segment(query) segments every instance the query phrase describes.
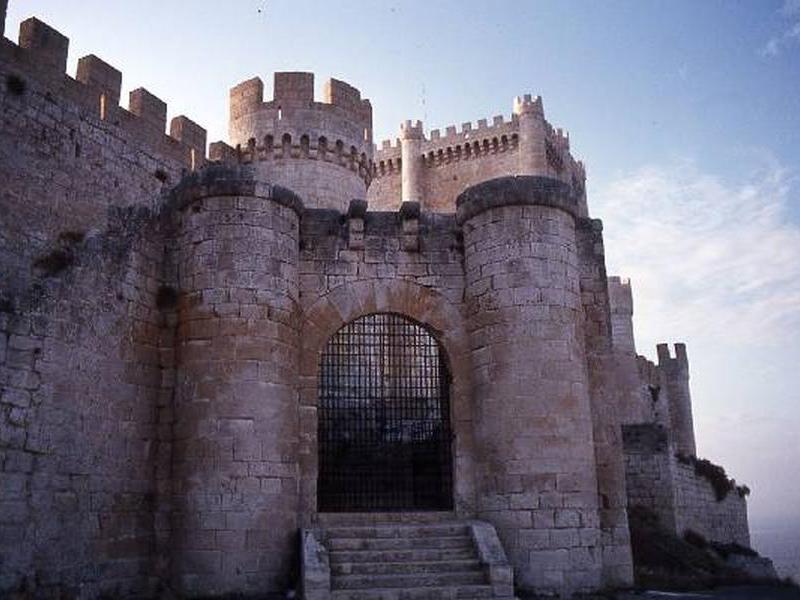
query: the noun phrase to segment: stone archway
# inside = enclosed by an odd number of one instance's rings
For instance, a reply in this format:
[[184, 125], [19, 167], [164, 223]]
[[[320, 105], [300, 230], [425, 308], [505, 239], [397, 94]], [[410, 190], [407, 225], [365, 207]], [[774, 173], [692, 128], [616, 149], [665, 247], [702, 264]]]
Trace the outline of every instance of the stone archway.
[[423, 325], [397, 313], [379, 313], [365, 315], [347, 323], [329, 339], [322, 354], [318, 390], [318, 448], [317, 507], [320, 512], [407, 511], [452, 510], [452, 432], [450, 408], [450, 372], [441, 344]]
[[357, 282], [340, 286], [319, 298], [304, 310], [302, 319], [300, 365], [300, 421], [301, 519], [304, 525], [312, 525], [316, 519], [317, 510], [318, 440], [318, 388], [320, 372], [320, 360], [329, 339], [346, 324], [366, 315], [377, 313], [393, 313], [402, 315], [424, 325], [441, 344], [452, 378], [450, 416], [455, 438], [453, 446], [453, 486], [454, 510], [458, 515], [472, 516], [475, 505], [473, 410], [472, 404], [467, 336], [460, 309], [441, 294], [431, 289], [410, 282], [388, 280]]

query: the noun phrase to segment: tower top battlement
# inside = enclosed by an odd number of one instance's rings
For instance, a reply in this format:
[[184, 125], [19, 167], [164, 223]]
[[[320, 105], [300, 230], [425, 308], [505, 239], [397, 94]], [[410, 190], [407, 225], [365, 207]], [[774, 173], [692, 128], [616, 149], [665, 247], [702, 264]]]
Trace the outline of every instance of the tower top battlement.
[[229, 135], [231, 144], [246, 145], [253, 133], [252, 127], [257, 126], [259, 134], [269, 126], [273, 131], [282, 130], [298, 132], [303, 129], [315, 130], [333, 140], [341, 139], [347, 145], [354, 145], [361, 151], [371, 150], [372, 140], [372, 109], [370, 101], [362, 98], [359, 90], [343, 81], [331, 78], [324, 83], [322, 102], [314, 99], [314, 74], [307, 72], [274, 72], [273, 99], [264, 101], [264, 83], [258, 76], [234, 86], [230, 92], [230, 110]]
[[272, 99], [264, 101], [264, 84], [258, 76], [241, 83], [230, 90], [229, 138], [239, 162], [256, 162], [263, 177], [292, 189], [306, 199], [310, 206], [344, 210], [352, 198], [364, 198], [373, 173], [372, 108], [369, 100], [363, 99], [359, 90], [343, 81], [330, 79], [324, 84], [322, 102], [314, 99], [314, 74], [305, 72], [275, 72]]
[[540, 96], [533, 96], [529, 94], [524, 95], [515, 97], [513, 108], [514, 115], [527, 114], [535, 114], [544, 118], [543, 102]]
[[[534, 175], [551, 177], [569, 185], [577, 197], [581, 198], [580, 214], [589, 214], [585, 204], [585, 166], [571, 154], [569, 134], [561, 128], [553, 127], [545, 118], [542, 97], [530, 94], [514, 97], [511, 116], [496, 115], [491, 118], [479, 119], [476, 125], [470, 121], [440, 129], [432, 129], [426, 137], [422, 122], [408, 120], [401, 124], [398, 137], [393, 140], [385, 140], [376, 146], [374, 153], [376, 185], [371, 190], [371, 199], [388, 208], [400, 201], [399, 185], [395, 180], [400, 178], [403, 162], [408, 160], [402, 156], [403, 143], [412, 140], [420, 141], [418, 151], [422, 165], [418, 185], [427, 197], [425, 204], [440, 212], [455, 212], [455, 198], [468, 187], [484, 180], [507, 175]], [[535, 155], [535, 164], [529, 164]], [[394, 197], [388, 197], [389, 190]]]

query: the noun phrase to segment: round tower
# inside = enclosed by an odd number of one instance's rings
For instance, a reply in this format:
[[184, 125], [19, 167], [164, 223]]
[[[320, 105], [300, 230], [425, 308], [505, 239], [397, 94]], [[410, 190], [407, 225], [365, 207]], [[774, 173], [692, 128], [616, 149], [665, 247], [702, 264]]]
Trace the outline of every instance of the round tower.
[[675, 343], [675, 358], [671, 358], [668, 344], [657, 344], [658, 366], [669, 404], [669, 426], [671, 437], [677, 452], [684, 455], [696, 456], [696, 446], [693, 423], [692, 404], [689, 383], [689, 373], [688, 358], [685, 343]]
[[516, 97], [514, 101], [513, 112], [518, 117], [519, 127], [519, 157], [518, 174], [523, 175], [538, 175], [543, 176], [548, 174], [548, 167], [546, 153], [546, 128], [542, 101], [540, 96], [533, 97], [528, 94], [521, 97]]
[[480, 514], [496, 526], [515, 569], [516, 583], [523, 587], [559, 592], [597, 587], [600, 582], [600, 552], [597, 486], [592, 424], [580, 308], [579, 270], [575, 222], [577, 200], [567, 184], [545, 177], [520, 176], [494, 179], [465, 190], [457, 199], [457, 220], [463, 227], [465, 260], [467, 319], [470, 335], [477, 437], [482, 457], [478, 501]]
[[252, 162], [260, 179], [284, 186], [296, 192], [309, 208], [332, 208], [346, 213], [350, 200], [366, 198], [366, 190], [372, 177], [372, 109], [369, 101], [361, 98], [359, 90], [335, 79], [328, 80], [324, 87], [322, 103], [314, 101], [314, 77], [312, 73], [285, 72], [275, 73], [273, 99], [265, 102], [262, 80], [256, 78], [243, 82], [230, 91], [229, 143], [238, 148], [244, 162]]
[[406, 120], [400, 127], [401, 159], [401, 202], [422, 202], [424, 196], [423, 179], [423, 153], [422, 149], [423, 141], [423, 129], [421, 121]]
[[250, 168], [211, 167], [187, 179], [175, 192], [177, 226], [176, 259], [179, 282], [176, 381], [174, 406], [173, 495], [174, 586], [186, 596], [281, 592], [287, 585], [298, 511], [297, 317], [300, 199], [287, 189], [260, 183]]

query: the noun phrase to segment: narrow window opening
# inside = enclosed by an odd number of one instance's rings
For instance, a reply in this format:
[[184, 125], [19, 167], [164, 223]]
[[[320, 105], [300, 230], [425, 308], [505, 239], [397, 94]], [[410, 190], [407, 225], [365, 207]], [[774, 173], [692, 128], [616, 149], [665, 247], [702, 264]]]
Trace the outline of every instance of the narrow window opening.
[[190, 152], [190, 167], [192, 171], [196, 171], [196, 149], [191, 147]]
[[107, 97], [105, 93], [101, 93], [99, 99], [99, 115], [101, 120], [107, 120]]
[[292, 138], [290, 134], [287, 133], [282, 136], [282, 153], [284, 158], [290, 157], [292, 142]]

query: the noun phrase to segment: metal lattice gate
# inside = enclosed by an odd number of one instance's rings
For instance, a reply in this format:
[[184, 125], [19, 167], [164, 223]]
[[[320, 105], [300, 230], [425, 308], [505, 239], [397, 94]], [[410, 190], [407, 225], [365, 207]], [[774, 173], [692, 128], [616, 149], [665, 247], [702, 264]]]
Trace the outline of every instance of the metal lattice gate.
[[449, 411], [449, 375], [441, 346], [424, 327], [400, 315], [381, 313], [364, 316], [345, 325], [328, 342], [321, 360], [319, 388], [319, 455], [318, 510], [334, 512], [423, 510], [447, 510], [452, 508], [452, 439]]

